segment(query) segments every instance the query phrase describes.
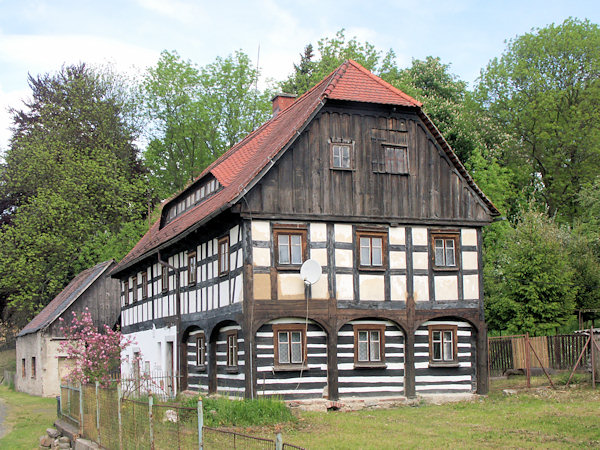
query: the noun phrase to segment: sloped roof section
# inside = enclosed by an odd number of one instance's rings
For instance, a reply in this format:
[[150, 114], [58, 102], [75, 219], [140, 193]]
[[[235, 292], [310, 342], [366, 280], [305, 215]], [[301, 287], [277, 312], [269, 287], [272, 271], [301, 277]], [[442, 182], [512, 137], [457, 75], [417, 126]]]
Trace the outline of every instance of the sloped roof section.
[[[196, 179], [195, 183], [211, 173], [223, 187], [216, 193], [198, 205], [161, 227], [159, 222], [155, 223], [133, 249], [119, 263], [112, 272], [113, 276], [174, 241], [182, 237], [235, 203], [246, 191], [270, 166], [281, 151], [291, 144], [322, 107], [328, 99], [356, 102], [395, 105], [414, 108], [420, 112], [421, 103], [391, 85], [373, 74], [356, 62], [348, 60], [276, 116], [248, 135], [214, 162]], [[496, 209], [477, 187], [463, 167], [461, 173], [495, 215]], [[446, 143], [445, 151], [453, 156], [452, 161], [459, 161]], [[434, 126], [431, 130], [439, 135], [439, 139], [443, 139]], [[163, 202], [164, 209], [170, 202]]]
[[101, 276], [109, 269], [115, 260], [110, 260], [98, 264], [81, 272], [36, 316], [23, 328], [17, 336], [22, 336], [33, 333], [45, 328], [51, 324], [71, 305]]

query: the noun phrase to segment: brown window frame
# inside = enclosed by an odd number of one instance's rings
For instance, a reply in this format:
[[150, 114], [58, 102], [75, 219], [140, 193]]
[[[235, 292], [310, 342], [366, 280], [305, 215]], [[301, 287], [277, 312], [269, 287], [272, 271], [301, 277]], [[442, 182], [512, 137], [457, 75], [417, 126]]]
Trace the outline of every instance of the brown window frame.
[[[385, 358], [385, 334], [386, 324], [353, 324], [354, 338], [354, 366], [357, 368], [377, 368], [386, 367]], [[368, 347], [369, 357], [367, 361], [359, 361], [358, 349], [359, 345], [359, 332], [368, 332]], [[379, 350], [380, 360], [371, 360], [371, 332], [379, 332]]]
[[121, 280], [122, 285], [123, 305], [124, 306], [128, 306], [129, 304], [129, 278], [126, 279], [128, 280]]
[[165, 293], [169, 291], [169, 280], [168, 267], [161, 265], [161, 287], [162, 293]]
[[[431, 263], [432, 268], [437, 271], [458, 271], [460, 267], [460, 234], [456, 231], [435, 231], [430, 233]], [[446, 245], [449, 240], [454, 241], [454, 266], [445, 265], [446, 257]], [[443, 240], [444, 246], [444, 264], [439, 266], [436, 262], [436, 240], [441, 240]]]
[[[354, 143], [348, 142], [330, 142], [330, 169], [335, 170], [350, 171], [354, 170]], [[337, 166], [335, 164], [335, 157], [334, 155], [335, 147], [347, 147], [349, 155], [349, 167], [344, 167], [343, 165]], [[343, 161], [343, 159], [340, 155], [340, 161]]]
[[[429, 365], [433, 367], [435, 366], [440, 367], [458, 367], [458, 341], [458, 337], [457, 333], [458, 329], [457, 325], [444, 324], [428, 325], [429, 343]], [[444, 332], [452, 332], [452, 353], [453, 351], [452, 359], [446, 359], [444, 356]], [[441, 359], [434, 359], [434, 332], [441, 332], [440, 351]]]
[[[239, 372], [239, 353], [238, 336], [237, 330], [233, 330], [226, 333], [226, 343], [227, 347], [226, 356], [226, 371], [232, 373]], [[235, 353], [232, 353], [232, 346], [229, 344], [231, 339], [234, 343]]]
[[[274, 260], [276, 267], [281, 270], [298, 270], [304, 261], [308, 260], [307, 241], [307, 227], [304, 225], [291, 225], [287, 224], [285, 225], [277, 225], [273, 227]], [[288, 248], [289, 248], [288, 254], [290, 262], [288, 263], [281, 263], [280, 260], [279, 237], [283, 235], [290, 236]], [[298, 263], [292, 261], [291, 240], [291, 236], [300, 236], [301, 242], [301, 261]]]
[[34, 379], [36, 378], [36, 358], [34, 355], [31, 359], [31, 378]]
[[[307, 369], [307, 347], [306, 324], [277, 324], [272, 326], [273, 330], [274, 360], [274, 369], [283, 371], [288, 370], [300, 370]], [[282, 363], [279, 359], [279, 333], [289, 333], [289, 337], [294, 332], [301, 332], [301, 362], [297, 363], [291, 362], [291, 341], [288, 337], [288, 342], [290, 359], [290, 363]]]
[[206, 342], [204, 332], [196, 336], [196, 366], [203, 370], [206, 366]]
[[143, 300], [147, 299], [148, 297], [148, 277], [147, 270], [142, 271], [142, 291], [141, 296]]
[[22, 378], [26, 378], [26, 358], [22, 358], [21, 370], [22, 372]]
[[[197, 258], [196, 260], [197, 252], [190, 252], [187, 256], [188, 283], [188, 285], [195, 285], [197, 281]], [[191, 266], [193, 261], [193, 267]]]
[[132, 303], [133, 303], [137, 302], [138, 298], [137, 297], [137, 273], [134, 275], [133, 275], [130, 279], [132, 283]]
[[[383, 231], [360, 229], [356, 231], [356, 245], [357, 247], [356, 252], [357, 266], [359, 270], [374, 271], [385, 271], [388, 266], [388, 233]], [[373, 249], [372, 240], [373, 238], [380, 238], [382, 242], [381, 250], [382, 254], [381, 261], [381, 265], [372, 265], [372, 247]], [[370, 239], [369, 243], [371, 264], [366, 265], [362, 263], [361, 252], [361, 238], [366, 238]]]
[[[218, 247], [217, 251], [218, 257], [218, 272], [219, 276], [226, 275], [230, 271], [229, 264], [230, 247], [229, 244], [229, 236], [224, 236], [218, 240]], [[226, 252], [223, 251], [223, 245], [226, 245]]]

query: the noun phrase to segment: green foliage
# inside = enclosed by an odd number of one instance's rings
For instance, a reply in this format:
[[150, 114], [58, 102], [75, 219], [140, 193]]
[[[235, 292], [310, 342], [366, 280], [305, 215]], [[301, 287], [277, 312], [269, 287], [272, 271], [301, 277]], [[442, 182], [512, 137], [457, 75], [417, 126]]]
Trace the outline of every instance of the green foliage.
[[535, 211], [532, 204], [529, 210], [525, 211], [517, 225], [506, 233], [505, 238], [500, 245], [502, 250], [498, 251], [489, 273], [490, 292], [487, 298], [486, 309], [487, 319], [491, 328], [516, 333], [528, 332], [533, 335], [544, 335], [551, 332], [567, 321], [573, 311], [577, 288], [574, 284], [574, 272], [570, 265], [566, 246], [567, 234], [542, 212]]
[[230, 147], [267, 118], [270, 111], [270, 92], [259, 92], [256, 88], [258, 73], [245, 53], [238, 52], [225, 58], [218, 57], [215, 62], [199, 68], [190, 61], [185, 61], [175, 52], [163, 51], [157, 65], [149, 69], [143, 81], [140, 100], [143, 104], [146, 116], [149, 122], [148, 133], [149, 143], [144, 155], [146, 163], [151, 173], [151, 181], [157, 197], [164, 198], [178, 191], [201, 173], [203, 169]]
[[[276, 398], [262, 397], [255, 399], [232, 400], [227, 398], [219, 397], [214, 398], [204, 397], [202, 400], [204, 416], [204, 424], [211, 427], [220, 426], [254, 426], [258, 425], [262, 426], [290, 422], [295, 420], [290, 410], [282, 400]], [[196, 397], [185, 400], [183, 406], [188, 407], [195, 407], [198, 399], [199, 398]]]
[[560, 222], [571, 222], [578, 214], [577, 196], [583, 184], [590, 181], [600, 170], [600, 126], [597, 119], [600, 114], [600, 44], [600, 27], [588, 21], [569, 18], [561, 24], [533, 30], [508, 42], [507, 49], [501, 57], [493, 59], [482, 73], [477, 92], [478, 101], [487, 109], [498, 125], [506, 129], [514, 138], [505, 143], [502, 155], [506, 164], [513, 168], [523, 186], [529, 185], [539, 199], [547, 205], [550, 217], [556, 215]]
[[[0, 298], [18, 323], [23, 324], [43, 307], [80, 271], [106, 258], [121, 256], [125, 250], [113, 253], [100, 245], [113, 241], [132, 228], [122, 228], [125, 223], [141, 220], [146, 210], [145, 179], [133, 141], [136, 136], [135, 129], [126, 120], [130, 110], [115, 79], [82, 65], [63, 68], [59, 73], [30, 79], [33, 97], [24, 110], [13, 110], [14, 131], [6, 157], [5, 171], [1, 175], [0, 187], [5, 204], [4, 215], [0, 229]], [[141, 231], [138, 227], [131, 237], [138, 240]]]

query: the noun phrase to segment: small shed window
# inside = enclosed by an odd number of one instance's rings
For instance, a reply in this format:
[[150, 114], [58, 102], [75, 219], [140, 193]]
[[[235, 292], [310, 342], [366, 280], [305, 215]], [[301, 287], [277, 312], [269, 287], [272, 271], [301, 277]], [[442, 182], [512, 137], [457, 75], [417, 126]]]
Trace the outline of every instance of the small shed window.
[[334, 169], [348, 169], [348, 170], [353, 168], [353, 147], [351, 144], [341, 143], [331, 143], [331, 168]]

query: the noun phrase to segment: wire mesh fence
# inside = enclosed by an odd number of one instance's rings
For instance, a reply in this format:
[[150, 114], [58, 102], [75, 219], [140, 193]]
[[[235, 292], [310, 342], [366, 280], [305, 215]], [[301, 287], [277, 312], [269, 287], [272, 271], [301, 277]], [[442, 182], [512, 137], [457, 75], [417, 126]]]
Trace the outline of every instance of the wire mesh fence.
[[[160, 402], [161, 395], [145, 394], [141, 388], [123, 392], [120, 380], [105, 388], [96, 383], [76, 386], [65, 383], [61, 386], [61, 414], [79, 427], [83, 437], [98, 443], [102, 448], [115, 449], [190, 449], [194, 448], [213, 449], [231, 448], [248, 449], [302, 449], [294, 445], [283, 443], [280, 435], [275, 439], [271, 439], [247, 435], [233, 431], [203, 426], [203, 412], [201, 398], [196, 408], [186, 407], [177, 404]], [[128, 388], [134, 385], [127, 380]]]

